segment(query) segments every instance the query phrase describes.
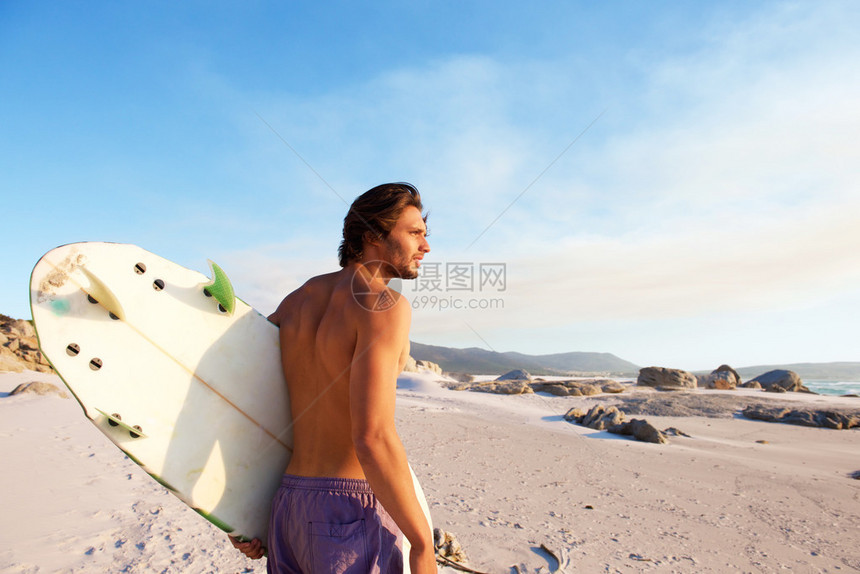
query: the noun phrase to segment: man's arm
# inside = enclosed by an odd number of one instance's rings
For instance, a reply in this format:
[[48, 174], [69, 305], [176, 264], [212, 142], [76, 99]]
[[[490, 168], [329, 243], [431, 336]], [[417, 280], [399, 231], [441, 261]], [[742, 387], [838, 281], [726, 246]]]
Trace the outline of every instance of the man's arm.
[[384, 311], [357, 310], [357, 342], [350, 373], [350, 407], [353, 440], [357, 456], [367, 479], [380, 503], [392, 517], [412, 546], [412, 552], [409, 558], [413, 574], [436, 571], [432, 534], [415, 492], [404, 448], [396, 431], [394, 418], [396, 386], [400, 355], [408, 339], [411, 309], [407, 301], [402, 298], [391, 308]]

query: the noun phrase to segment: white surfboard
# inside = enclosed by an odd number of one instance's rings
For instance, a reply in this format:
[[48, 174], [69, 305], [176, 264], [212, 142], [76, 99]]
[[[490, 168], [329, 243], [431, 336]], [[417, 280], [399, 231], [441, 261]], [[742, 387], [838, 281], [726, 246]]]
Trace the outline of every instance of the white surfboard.
[[[66, 245], [48, 252], [37, 264], [31, 276], [31, 309], [41, 349], [79, 402], [86, 416], [117, 446], [150, 475], [197, 512], [223, 530], [241, 538], [266, 540], [270, 504], [291, 455], [292, 437], [288, 395], [281, 368], [278, 330], [271, 322], [235, 296], [224, 272], [212, 263], [212, 279], [131, 245], [92, 242]], [[429, 514], [422, 490], [413, 474], [416, 490], [429, 521]], [[408, 543], [404, 542], [404, 555], [408, 557]]]

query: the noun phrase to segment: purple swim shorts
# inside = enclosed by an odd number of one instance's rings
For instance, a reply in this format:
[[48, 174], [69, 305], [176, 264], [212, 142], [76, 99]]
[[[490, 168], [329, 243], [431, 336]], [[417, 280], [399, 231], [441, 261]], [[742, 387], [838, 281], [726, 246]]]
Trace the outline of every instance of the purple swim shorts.
[[342, 574], [403, 574], [402, 534], [391, 517], [378, 502], [366, 480], [307, 477], [284, 475], [282, 483], [273, 500], [267, 545], [268, 549], [267, 569], [270, 574], [296, 573], [315, 574], [323, 573]]

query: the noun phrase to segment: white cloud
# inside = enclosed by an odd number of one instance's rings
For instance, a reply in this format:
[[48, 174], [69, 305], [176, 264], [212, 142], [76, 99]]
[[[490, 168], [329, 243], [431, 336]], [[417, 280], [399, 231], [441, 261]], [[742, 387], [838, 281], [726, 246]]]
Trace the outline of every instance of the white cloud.
[[[741, 22], [717, 22], [693, 52], [654, 60], [639, 52], [642, 67], [633, 92], [617, 73], [591, 91], [573, 84], [568, 60], [504, 63], [488, 57], [461, 56], [389, 72], [317, 99], [270, 103], [266, 114], [308, 148], [315, 167], [333, 180], [378, 182], [396, 175], [418, 183], [432, 212], [431, 261], [505, 261], [510, 274], [504, 311], [423, 312], [416, 315], [417, 333], [463, 336], [466, 321], [482, 329], [535, 333], [534, 328], [604, 321], [661, 321], [668, 317], [697, 318], [705, 323], [722, 313], [770, 313], [820, 305], [850, 295], [860, 276], [860, 237], [853, 214], [860, 213], [860, 108], [860, 80], [854, 70], [860, 54], [851, 17], [842, 17], [851, 4], [782, 5]], [[575, 109], [585, 97], [614, 91], [620, 94], [602, 119], [496, 222], [473, 249], [463, 250], [601, 110], [604, 102], [594, 102], [595, 112]], [[531, 105], [525, 94], [539, 94], [539, 106]], [[553, 108], [565, 122], [552, 124]], [[279, 279], [258, 280], [261, 288]]]

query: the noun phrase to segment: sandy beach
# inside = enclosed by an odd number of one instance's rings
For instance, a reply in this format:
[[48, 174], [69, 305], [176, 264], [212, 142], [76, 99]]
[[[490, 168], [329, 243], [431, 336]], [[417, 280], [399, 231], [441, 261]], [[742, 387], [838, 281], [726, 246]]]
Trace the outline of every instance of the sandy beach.
[[[648, 389], [591, 397], [558, 397], [539, 394], [508, 396], [442, 389], [432, 374], [401, 374], [396, 421], [413, 466], [427, 494], [435, 526], [457, 535], [473, 568], [489, 573], [554, 571], [579, 572], [843, 572], [860, 570], [860, 481], [850, 478], [860, 467], [860, 447], [857, 430], [829, 430], [747, 420], [736, 413], [749, 401], [791, 402], [829, 408], [860, 408], [860, 399], [790, 393], [775, 395], [758, 391], [689, 391], [694, 404], [715, 404], [707, 416], [643, 416], [658, 428], [678, 427], [690, 437], [671, 437], [668, 445], [647, 444], [565, 422], [563, 415], [570, 407], [621, 403], [670, 395]], [[42, 379], [64, 387], [57, 376], [29, 372], [0, 374], [0, 451], [5, 462], [0, 484], [4, 520], [0, 529], [0, 572], [265, 572], [265, 562], [247, 560], [230, 547], [223, 533], [183, 505], [124, 456], [84, 418], [76, 401], [52, 396], [6, 395], [19, 383]]]

